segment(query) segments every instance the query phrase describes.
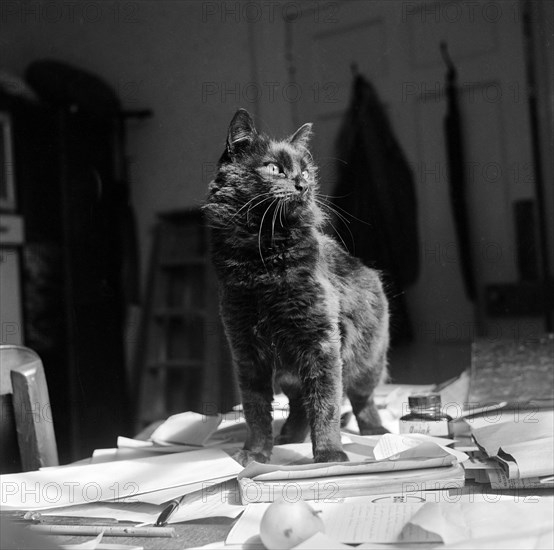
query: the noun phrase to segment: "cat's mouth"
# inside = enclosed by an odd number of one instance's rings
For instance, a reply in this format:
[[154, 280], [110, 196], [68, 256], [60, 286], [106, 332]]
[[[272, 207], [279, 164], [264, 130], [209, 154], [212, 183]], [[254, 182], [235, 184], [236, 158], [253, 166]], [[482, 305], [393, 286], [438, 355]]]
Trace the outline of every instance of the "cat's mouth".
[[303, 200], [307, 195], [308, 191], [307, 189], [302, 191], [279, 191], [274, 193], [275, 198], [285, 202], [299, 202]]
[[274, 193], [274, 197], [277, 199], [286, 201], [294, 199], [294, 193], [289, 191], [281, 191], [283, 192], [278, 192]]

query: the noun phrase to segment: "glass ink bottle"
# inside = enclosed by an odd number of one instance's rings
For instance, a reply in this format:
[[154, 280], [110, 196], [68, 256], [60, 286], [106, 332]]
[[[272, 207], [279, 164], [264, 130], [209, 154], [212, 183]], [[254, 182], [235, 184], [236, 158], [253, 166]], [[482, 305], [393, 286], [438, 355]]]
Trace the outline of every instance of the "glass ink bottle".
[[400, 433], [417, 433], [440, 437], [447, 437], [450, 435], [449, 428], [449, 423], [453, 418], [441, 412], [441, 395], [436, 393], [410, 395], [408, 398], [409, 413], [400, 418]]

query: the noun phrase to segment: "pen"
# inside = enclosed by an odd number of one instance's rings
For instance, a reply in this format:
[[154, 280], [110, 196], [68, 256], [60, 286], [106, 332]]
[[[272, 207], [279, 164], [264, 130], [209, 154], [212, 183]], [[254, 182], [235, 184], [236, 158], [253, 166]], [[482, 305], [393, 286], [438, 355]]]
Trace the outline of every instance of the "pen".
[[171, 500], [160, 514], [154, 524], [154, 527], [161, 527], [165, 526], [170, 518], [180, 505], [184, 498], [184, 496], [180, 497], [180, 498]]

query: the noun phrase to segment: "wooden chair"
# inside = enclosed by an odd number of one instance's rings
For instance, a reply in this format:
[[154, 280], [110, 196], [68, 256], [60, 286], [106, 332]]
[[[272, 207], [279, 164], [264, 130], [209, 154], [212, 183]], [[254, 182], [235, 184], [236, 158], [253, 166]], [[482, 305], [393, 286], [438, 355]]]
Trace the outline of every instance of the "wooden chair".
[[16, 345], [0, 345], [0, 442], [0, 473], [35, 470], [44, 466], [54, 466], [59, 465], [53, 421], [44, 369], [40, 357], [31, 349]]

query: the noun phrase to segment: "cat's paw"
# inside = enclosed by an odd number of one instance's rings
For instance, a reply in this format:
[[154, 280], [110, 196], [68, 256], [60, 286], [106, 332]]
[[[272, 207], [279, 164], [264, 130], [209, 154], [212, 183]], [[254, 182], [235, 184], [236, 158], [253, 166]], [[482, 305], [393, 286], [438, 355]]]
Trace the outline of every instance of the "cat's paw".
[[382, 426], [369, 426], [360, 430], [360, 434], [363, 435], [382, 435], [387, 433], [391, 432]]
[[327, 449], [323, 450], [315, 451], [314, 456], [314, 462], [318, 463], [325, 462], [348, 462], [349, 459], [344, 451], [337, 449]]
[[264, 454], [260, 452], [256, 452], [244, 449], [242, 449], [235, 452], [231, 457], [245, 467], [251, 462], [255, 461], [261, 463], [265, 463], [269, 462], [269, 457]]

